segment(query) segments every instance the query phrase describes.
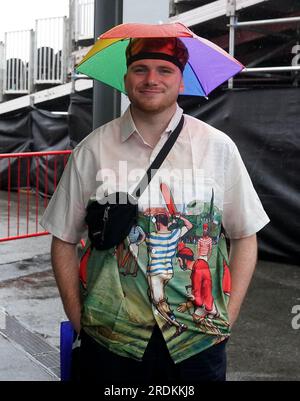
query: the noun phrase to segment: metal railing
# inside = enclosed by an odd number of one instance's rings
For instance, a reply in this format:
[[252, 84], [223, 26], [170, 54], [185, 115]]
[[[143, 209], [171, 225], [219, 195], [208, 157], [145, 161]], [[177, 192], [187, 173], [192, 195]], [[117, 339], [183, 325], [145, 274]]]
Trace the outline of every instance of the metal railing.
[[72, 0], [70, 3], [70, 18], [64, 17], [49, 18], [37, 20], [35, 30], [11, 32], [6, 32], [4, 45], [0, 43], [0, 103], [3, 99], [3, 95], [29, 94], [34, 92], [34, 85], [47, 84], [53, 85], [66, 83], [68, 66], [72, 65], [71, 45], [71, 40], [76, 43], [81, 40], [90, 39], [94, 39], [94, 0]]
[[300, 21], [300, 17], [287, 17], [285, 18], [279, 18], [271, 19], [257, 20], [249, 21], [237, 22], [235, 25], [236, 28], [248, 27], [262, 25], [270, 25], [286, 23], [299, 23]]
[[49, 234], [39, 226], [39, 220], [47, 206], [50, 198], [56, 188], [63, 170], [72, 151], [65, 151], [39, 152], [32, 152], [9, 154], [0, 154], [0, 242], [46, 235]]
[[25, 31], [5, 32], [4, 62], [4, 94], [26, 94], [30, 93], [32, 78], [33, 56], [32, 50], [33, 48], [33, 30], [27, 30]]
[[67, 34], [67, 17], [57, 17], [53, 18], [40, 19], [36, 20], [36, 29], [34, 53], [34, 84], [58, 84], [66, 82], [66, 70], [67, 48], [68, 41]]
[[75, 22], [75, 42], [82, 40], [87, 39], [94, 39], [94, 0], [74, 0], [74, 4], [75, 10], [74, 14]]
[[[237, 14], [237, 0], [227, 0], [227, 15], [230, 19], [230, 23], [228, 24], [229, 30], [229, 54], [235, 57], [235, 34], [237, 29], [243, 29], [248, 27], [252, 28], [258, 26], [264, 26], [280, 24], [295, 24], [296, 29], [300, 24], [300, 16], [292, 17], [280, 18], [257, 20], [239, 22]], [[296, 65], [292, 65], [288, 66], [277, 66], [275, 67], [271, 66], [245, 68], [240, 72], [244, 74], [259, 73], [271, 73], [286, 72], [293, 73], [300, 71], [300, 66]], [[233, 84], [234, 80], [232, 77], [228, 82], [228, 88], [233, 90]]]
[[3, 98], [3, 92], [4, 80], [5, 74], [4, 76], [5, 60], [5, 46], [3, 42], [0, 42], [0, 102], [2, 102]]
[[250, 73], [267, 72], [271, 73], [282, 72], [290, 72], [295, 71], [293, 72], [300, 71], [300, 66], [279, 66], [277, 67], [259, 67], [249, 68], [245, 68], [240, 72], [243, 73]]

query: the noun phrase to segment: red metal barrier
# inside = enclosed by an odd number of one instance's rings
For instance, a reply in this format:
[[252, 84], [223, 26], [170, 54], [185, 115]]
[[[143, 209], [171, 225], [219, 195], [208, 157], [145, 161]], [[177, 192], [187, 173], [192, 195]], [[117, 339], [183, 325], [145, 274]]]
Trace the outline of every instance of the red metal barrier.
[[63, 170], [72, 151], [33, 152], [6, 154], [0, 154], [0, 242], [24, 238], [40, 236], [50, 234], [42, 229], [39, 225], [39, 220], [47, 206], [50, 198], [56, 188]]

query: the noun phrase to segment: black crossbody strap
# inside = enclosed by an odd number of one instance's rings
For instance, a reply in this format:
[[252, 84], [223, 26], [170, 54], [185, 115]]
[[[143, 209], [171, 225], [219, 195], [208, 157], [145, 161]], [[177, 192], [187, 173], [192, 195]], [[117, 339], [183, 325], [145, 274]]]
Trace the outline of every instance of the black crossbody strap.
[[160, 167], [169, 153], [177, 139], [183, 127], [184, 121], [184, 117], [183, 114], [177, 126], [174, 130], [169, 136], [169, 137], [158, 154], [157, 156], [148, 169], [146, 173], [137, 186], [134, 191], [132, 195], [137, 199], [141, 196]]

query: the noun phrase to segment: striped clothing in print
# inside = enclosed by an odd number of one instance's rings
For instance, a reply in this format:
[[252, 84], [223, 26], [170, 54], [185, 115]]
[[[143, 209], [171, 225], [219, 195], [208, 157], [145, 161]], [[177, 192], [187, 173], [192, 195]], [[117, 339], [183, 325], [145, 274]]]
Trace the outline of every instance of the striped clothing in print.
[[212, 249], [212, 238], [207, 236], [208, 237], [203, 237], [199, 239], [198, 244], [198, 256], [207, 256], [208, 254]]
[[181, 236], [181, 229], [176, 228], [172, 231], [164, 233], [160, 233], [152, 232], [146, 240], [149, 252], [149, 262], [147, 272], [149, 275], [153, 275], [169, 273], [173, 273], [172, 259], [175, 255], [179, 239]]

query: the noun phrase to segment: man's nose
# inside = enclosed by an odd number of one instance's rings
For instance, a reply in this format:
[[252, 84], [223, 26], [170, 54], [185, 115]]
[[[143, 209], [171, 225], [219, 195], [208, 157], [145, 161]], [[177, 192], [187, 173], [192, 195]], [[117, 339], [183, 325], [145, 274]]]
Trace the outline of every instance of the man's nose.
[[157, 82], [157, 74], [155, 70], [149, 70], [146, 76], [146, 80], [147, 84], [151, 85], [155, 85]]

